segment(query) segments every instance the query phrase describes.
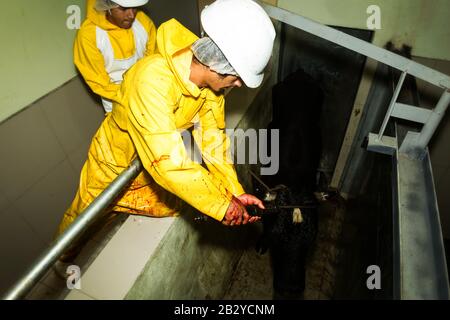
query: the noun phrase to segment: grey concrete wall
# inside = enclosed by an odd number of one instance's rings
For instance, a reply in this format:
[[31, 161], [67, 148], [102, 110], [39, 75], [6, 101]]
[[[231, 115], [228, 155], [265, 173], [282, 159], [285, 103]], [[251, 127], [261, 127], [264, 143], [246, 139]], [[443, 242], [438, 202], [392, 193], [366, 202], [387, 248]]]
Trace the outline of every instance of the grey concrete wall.
[[187, 209], [182, 213], [182, 217], [176, 220], [148, 262], [145, 268], [127, 295], [126, 299], [220, 299], [228, 287], [234, 270], [244, 249], [248, 246], [246, 238], [255, 226], [247, 226], [240, 228], [228, 228], [212, 220], [204, 222], [195, 222], [193, 218], [197, 215], [191, 210]]
[[87, 155], [87, 150], [92, 137], [104, 117], [103, 110], [99, 104], [88, 92], [80, 78], [75, 78], [31, 105], [21, 112], [0, 124], [0, 202], [0, 293], [9, 288], [53, 239], [56, 228], [64, 212], [70, 204], [76, 192], [80, 172]]
[[392, 94], [392, 89], [386, 79], [389, 79], [389, 69], [387, 65], [379, 64], [376, 70], [367, 99], [363, 114], [361, 115], [360, 122], [358, 126], [358, 131], [353, 141], [352, 146], [343, 175], [340, 192], [356, 197], [367, 192], [367, 183], [368, 175], [375, 160], [375, 154], [361, 147], [370, 132], [378, 132], [387, 110]]

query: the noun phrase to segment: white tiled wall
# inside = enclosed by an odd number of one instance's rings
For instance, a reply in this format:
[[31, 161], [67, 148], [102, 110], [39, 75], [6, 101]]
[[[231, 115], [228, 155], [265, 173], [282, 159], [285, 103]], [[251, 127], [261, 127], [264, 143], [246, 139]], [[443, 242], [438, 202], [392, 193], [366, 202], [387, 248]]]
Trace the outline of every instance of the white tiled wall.
[[0, 254], [1, 258], [0, 269], [0, 282], [3, 290], [12, 285], [17, 277], [24, 272], [33, 260], [38, 257], [45, 247], [44, 243], [39, 239], [35, 230], [23, 217], [13, 204], [0, 213]]
[[40, 239], [46, 243], [50, 243], [53, 239], [54, 234], [62, 215], [61, 209], [64, 210], [73, 199], [74, 194], [73, 190], [76, 190], [78, 183], [78, 176], [72, 168], [68, 160], [66, 159], [30, 188], [20, 197], [14, 202], [23, 216], [35, 229]]
[[35, 105], [19, 114], [0, 126], [0, 143], [2, 154], [0, 161], [0, 179], [5, 196], [11, 201], [15, 201], [38, 181], [48, 174], [51, 170], [64, 160], [65, 155], [59, 144], [58, 140], [51, 130], [40, 106]]
[[1, 191], [0, 194], [0, 211], [9, 206], [10, 203], [9, 202], [5, 197]]
[[0, 294], [9, 288], [51, 241], [64, 212], [71, 203], [78, 185], [79, 173], [86, 158], [88, 147], [91, 139], [104, 117], [103, 109], [88, 92], [80, 78], [76, 77], [72, 80], [0, 125], [0, 208]]

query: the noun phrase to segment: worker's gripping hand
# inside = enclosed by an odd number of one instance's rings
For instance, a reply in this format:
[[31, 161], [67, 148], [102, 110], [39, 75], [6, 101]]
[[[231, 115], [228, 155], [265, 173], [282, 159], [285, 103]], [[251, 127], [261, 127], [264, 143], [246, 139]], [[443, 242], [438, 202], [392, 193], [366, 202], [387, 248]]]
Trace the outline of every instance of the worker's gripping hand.
[[246, 212], [245, 206], [252, 205], [256, 205], [262, 209], [264, 209], [264, 207], [261, 200], [249, 194], [244, 194], [236, 198], [233, 196], [224, 218], [222, 222], [223, 224], [228, 226], [232, 226], [250, 223], [254, 223], [260, 219], [260, 217], [252, 217]]
[[[238, 197], [238, 198], [244, 206], [256, 205], [257, 206], [261, 209], [265, 209], [265, 208], [262, 201], [256, 197], [252, 195], [248, 194], [244, 194]], [[261, 219], [261, 217], [255, 216], [250, 216], [246, 210], [244, 216], [244, 221], [246, 216], [249, 223], [253, 223], [256, 222]]]

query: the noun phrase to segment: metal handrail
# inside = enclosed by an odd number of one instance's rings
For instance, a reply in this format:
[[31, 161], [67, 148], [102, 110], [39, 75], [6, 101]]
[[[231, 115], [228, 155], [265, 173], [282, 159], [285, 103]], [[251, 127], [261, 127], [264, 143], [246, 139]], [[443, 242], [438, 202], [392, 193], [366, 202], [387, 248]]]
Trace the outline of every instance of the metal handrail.
[[[397, 87], [396, 94], [400, 91], [404, 79], [407, 75], [411, 75], [441, 88], [443, 91], [441, 99], [432, 112], [430, 117], [420, 109], [418, 113], [416, 108], [397, 108], [396, 96], [395, 94], [390, 104], [382, 127], [377, 137], [377, 141], [382, 141], [384, 130], [387, 123], [390, 119], [394, 110], [396, 113], [396, 117], [407, 119], [410, 112], [414, 113], [417, 117], [421, 117], [420, 122], [424, 124], [422, 131], [416, 135], [412, 135], [405, 141], [402, 149], [407, 150], [411, 157], [419, 158], [423, 157], [425, 149], [440, 123], [450, 103], [450, 76], [416, 62], [390, 51], [345, 33], [302, 16], [274, 6], [258, 1], [257, 2], [263, 7], [270, 17], [274, 19], [304, 31], [348, 49], [402, 71], [402, 77]], [[422, 118], [425, 114], [426, 118]]]
[[383, 63], [418, 78], [430, 83], [443, 89], [450, 89], [450, 76], [399, 55], [395, 53], [353, 36], [300, 15], [291, 12], [287, 10], [264, 3], [260, 1], [256, 1], [262, 6], [270, 17], [274, 19], [336, 44], [370, 58]]
[[50, 246], [36, 261], [19, 281], [4, 295], [3, 300], [15, 300], [24, 298], [39, 280], [53, 265], [57, 260], [69, 247], [72, 243], [78, 239], [87, 228], [99, 218], [104, 211], [108, 208], [130, 181], [137, 177], [143, 168], [140, 158], [136, 158], [127, 169], [126, 169], [94, 200], [66, 230], [66, 231], [57, 238]]

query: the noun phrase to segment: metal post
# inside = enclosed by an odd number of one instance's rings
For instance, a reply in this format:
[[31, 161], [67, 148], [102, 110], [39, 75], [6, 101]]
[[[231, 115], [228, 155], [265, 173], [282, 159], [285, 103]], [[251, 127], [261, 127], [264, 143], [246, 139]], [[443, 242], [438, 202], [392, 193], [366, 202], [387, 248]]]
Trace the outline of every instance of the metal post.
[[417, 139], [418, 139], [417, 143], [417, 147], [421, 150], [425, 149], [427, 146], [438, 126], [445, 114], [446, 110], [450, 103], [450, 90], [446, 90], [442, 95], [438, 103], [433, 111], [430, 116], [430, 117], [423, 127], [421, 132]]
[[400, 78], [393, 96], [391, 101], [386, 115], [378, 135], [378, 140], [382, 141], [381, 140], [384, 134], [387, 125], [393, 111], [398, 98], [400, 92], [407, 74], [407, 72], [406, 71], [402, 72], [402, 73]]
[[88, 227], [107, 209], [129, 182], [135, 178], [142, 170], [142, 164], [139, 158], [136, 158], [127, 169], [122, 172], [84, 211], [68, 228], [37, 260], [34, 264], [9, 292], [6, 293], [2, 300], [14, 300], [23, 298], [34, 286], [45, 273], [68, 248], [75, 241], [81, 236], [84, 230]]

